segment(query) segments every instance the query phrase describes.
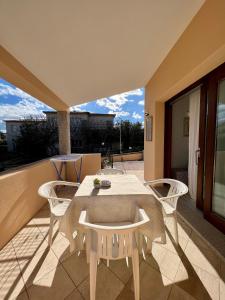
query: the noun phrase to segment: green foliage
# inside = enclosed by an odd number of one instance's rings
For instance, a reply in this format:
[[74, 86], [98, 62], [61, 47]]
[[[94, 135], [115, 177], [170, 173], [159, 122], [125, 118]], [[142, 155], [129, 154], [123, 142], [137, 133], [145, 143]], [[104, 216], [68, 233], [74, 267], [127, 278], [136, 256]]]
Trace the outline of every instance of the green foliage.
[[20, 129], [20, 134], [16, 141], [17, 152], [28, 158], [42, 158], [50, 156], [57, 154], [58, 135], [58, 131], [55, 122], [49, 121], [44, 120], [46, 119], [34, 118], [32, 117], [26, 120], [25, 120]]

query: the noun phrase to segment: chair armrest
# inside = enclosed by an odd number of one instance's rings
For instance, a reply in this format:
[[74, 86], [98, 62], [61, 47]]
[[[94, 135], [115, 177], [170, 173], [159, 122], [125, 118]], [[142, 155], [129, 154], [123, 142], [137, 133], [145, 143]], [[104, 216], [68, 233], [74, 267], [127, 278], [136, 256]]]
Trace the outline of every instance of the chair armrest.
[[80, 215], [79, 222], [79, 224], [91, 229], [100, 230], [106, 230], [110, 231], [121, 230], [126, 230], [134, 228], [137, 228], [149, 222], [150, 220], [149, 218], [143, 209], [139, 209], [139, 213], [141, 217], [141, 221], [129, 225], [119, 226], [107, 226], [94, 224], [87, 221], [87, 213], [86, 211], [82, 211]]

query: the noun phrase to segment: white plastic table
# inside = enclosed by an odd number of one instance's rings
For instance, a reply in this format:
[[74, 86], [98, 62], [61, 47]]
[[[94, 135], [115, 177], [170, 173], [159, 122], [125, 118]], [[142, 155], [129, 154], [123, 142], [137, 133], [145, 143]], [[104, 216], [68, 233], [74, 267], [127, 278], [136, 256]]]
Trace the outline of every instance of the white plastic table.
[[[65, 180], [62, 178], [62, 174], [63, 168], [66, 168], [66, 163], [68, 162], [72, 162], [74, 163], [74, 167], [78, 183], [79, 181], [80, 183], [80, 179], [82, 167], [82, 161], [83, 155], [81, 154], [71, 154], [67, 155], [62, 155], [56, 156], [50, 159], [56, 171], [58, 180]], [[76, 163], [79, 159], [80, 161], [80, 166], [79, 171], [77, 170]], [[57, 163], [59, 163], [59, 167], [58, 168]], [[66, 178], [65, 179], [66, 181]]]
[[[79, 229], [79, 217], [82, 210], [88, 210], [90, 220], [99, 223], [114, 223], [127, 221], [131, 220], [136, 207], [137, 206], [145, 210], [150, 219], [150, 223], [143, 229], [143, 233], [151, 239], [152, 241], [157, 238], [165, 239], [165, 227], [163, 217], [161, 204], [154, 196], [154, 192], [150, 189], [144, 186], [142, 182], [134, 175], [126, 174], [128, 175], [96, 175], [86, 176], [85, 178], [79, 187], [64, 216], [61, 221], [59, 230], [64, 233], [66, 237], [70, 242], [70, 247], [71, 251], [78, 248], [72, 237], [75, 230]], [[94, 178], [107, 179], [111, 181], [111, 187], [109, 188], [94, 189], [93, 182]]]

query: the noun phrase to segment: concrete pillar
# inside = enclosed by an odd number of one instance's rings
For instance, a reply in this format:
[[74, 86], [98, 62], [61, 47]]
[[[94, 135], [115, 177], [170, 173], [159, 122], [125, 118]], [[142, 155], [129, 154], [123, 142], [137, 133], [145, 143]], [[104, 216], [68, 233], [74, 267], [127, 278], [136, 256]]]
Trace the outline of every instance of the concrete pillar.
[[70, 154], [71, 152], [70, 132], [70, 112], [68, 111], [58, 111], [57, 114], [58, 131], [59, 135], [59, 154]]

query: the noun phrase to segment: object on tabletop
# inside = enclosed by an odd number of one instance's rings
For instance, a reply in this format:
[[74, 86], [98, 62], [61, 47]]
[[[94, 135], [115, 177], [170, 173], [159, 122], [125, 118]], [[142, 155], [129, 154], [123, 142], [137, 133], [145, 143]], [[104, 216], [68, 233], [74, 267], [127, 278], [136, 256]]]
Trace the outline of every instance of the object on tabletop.
[[109, 180], [102, 180], [101, 183], [101, 187], [110, 187], [111, 185], [111, 181]]
[[96, 178], [95, 178], [93, 182], [94, 186], [94, 188], [100, 189], [99, 188], [101, 187], [101, 183], [100, 179]]

